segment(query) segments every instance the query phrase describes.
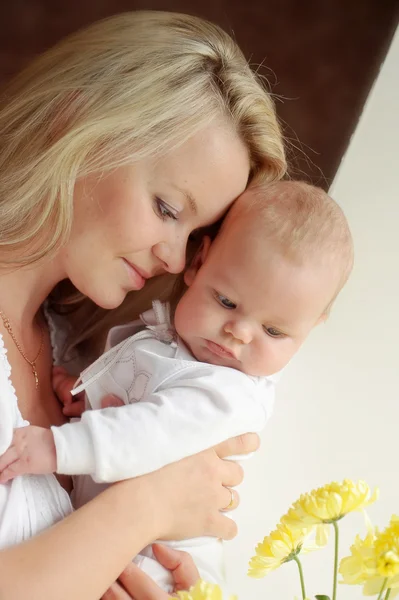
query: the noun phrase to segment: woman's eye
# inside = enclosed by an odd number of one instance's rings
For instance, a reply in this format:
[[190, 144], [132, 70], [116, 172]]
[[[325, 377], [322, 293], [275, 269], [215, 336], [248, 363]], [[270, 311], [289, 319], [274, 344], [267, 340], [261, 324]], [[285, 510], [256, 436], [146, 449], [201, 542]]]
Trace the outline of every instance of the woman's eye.
[[270, 336], [273, 337], [278, 338], [276, 337], [281, 337], [283, 336], [282, 332], [272, 327], [264, 327], [265, 332]]
[[177, 220], [177, 214], [173, 212], [172, 211], [163, 201], [158, 198], [155, 199], [156, 202], [156, 206], [157, 212], [161, 219], [164, 220], [172, 219], [173, 220]]
[[234, 309], [236, 308], [236, 304], [234, 303], [226, 297], [221, 294], [217, 293], [215, 293], [215, 296], [218, 302], [224, 307], [228, 309]]

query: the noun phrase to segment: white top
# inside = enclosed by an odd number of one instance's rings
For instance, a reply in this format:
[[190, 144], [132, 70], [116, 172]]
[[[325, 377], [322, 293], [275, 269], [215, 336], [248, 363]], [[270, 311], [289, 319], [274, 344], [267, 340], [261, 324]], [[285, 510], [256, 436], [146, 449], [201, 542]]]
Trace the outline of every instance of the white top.
[[[53, 475], [43, 476], [26, 475], [17, 477], [6, 484], [0, 484], [0, 549], [22, 542], [59, 521], [72, 511], [72, 505], [68, 495]], [[11, 367], [8, 360], [3, 338], [0, 333], [0, 454], [4, 453], [10, 445], [15, 428], [26, 426], [30, 423], [23, 419], [18, 406], [18, 402], [11, 379]]]
[[[112, 329], [107, 343], [111, 348], [81, 374], [82, 385], [74, 389], [75, 393], [85, 389], [91, 408], [100, 408], [101, 399], [109, 392], [125, 401], [125, 406], [84, 412], [80, 421], [52, 428], [57, 452], [57, 472], [65, 474], [90, 474], [96, 482], [111, 482], [142, 475], [217, 444], [229, 438], [248, 432], [260, 432], [271, 413], [274, 399], [274, 377], [252, 377], [232, 368], [214, 365], [197, 361], [171, 328], [165, 304], [157, 303], [154, 311], [148, 311], [144, 317], [148, 328], [115, 345], [116, 342], [130, 333], [132, 324]], [[137, 322], [132, 329], [137, 331]]]

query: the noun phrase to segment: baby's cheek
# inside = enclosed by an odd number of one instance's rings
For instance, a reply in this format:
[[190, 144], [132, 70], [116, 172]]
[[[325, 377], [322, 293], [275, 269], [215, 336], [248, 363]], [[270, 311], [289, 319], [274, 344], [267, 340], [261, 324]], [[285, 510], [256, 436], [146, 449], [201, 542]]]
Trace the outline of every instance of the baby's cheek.
[[270, 365], [273, 369], [271, 374], [276, 373], [286, 367], [289, 362], [295, 353], [296, 349], [295, 345], [290, 338], [276, 340], [273, 349], [273, 354], [270, 360]]
[[199, 334], [203, 334], [200, 336], [209, 339], [213, 339], [217, 336], [222, 335], [223, 325], [224, 322], [212, 308], [209, 304], [203, 303], [198, 308], [196, 312], [195, 317], [196, 327]]
[[252, 361], [253, 367], [256, 371], [256, 375], [261, 376], [267, 376], [278, 370], [276, 366], [279, 360], [279, 351], [273, 346], [265, 334], [265, 339], [259, 340], [258, 344], [253, 349]]

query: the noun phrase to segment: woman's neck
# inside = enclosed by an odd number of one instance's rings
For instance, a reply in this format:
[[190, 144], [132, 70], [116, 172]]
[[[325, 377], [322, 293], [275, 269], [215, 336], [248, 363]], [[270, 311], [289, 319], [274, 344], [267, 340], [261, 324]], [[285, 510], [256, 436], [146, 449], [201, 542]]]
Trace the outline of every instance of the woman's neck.
[[29, 266], [11, 269], [0, 268], [0, 308], [10, 320], [20, 324], [21, 327], [28, 327], [32, 325], [41, 306], [55, 286], [66, 277], [57, 260], [45, 260]]

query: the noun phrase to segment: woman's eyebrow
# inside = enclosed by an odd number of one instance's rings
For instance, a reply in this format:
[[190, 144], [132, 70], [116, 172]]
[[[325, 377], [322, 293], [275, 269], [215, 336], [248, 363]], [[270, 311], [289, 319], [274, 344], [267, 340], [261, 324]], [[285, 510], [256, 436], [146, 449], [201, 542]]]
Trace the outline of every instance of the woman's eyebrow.
[[190, 192], [187, 191], [175, 185], [172, 186], [185, 197], [193, 214], [196, 215], [198, 214], [198, 207], [195, 199]]

